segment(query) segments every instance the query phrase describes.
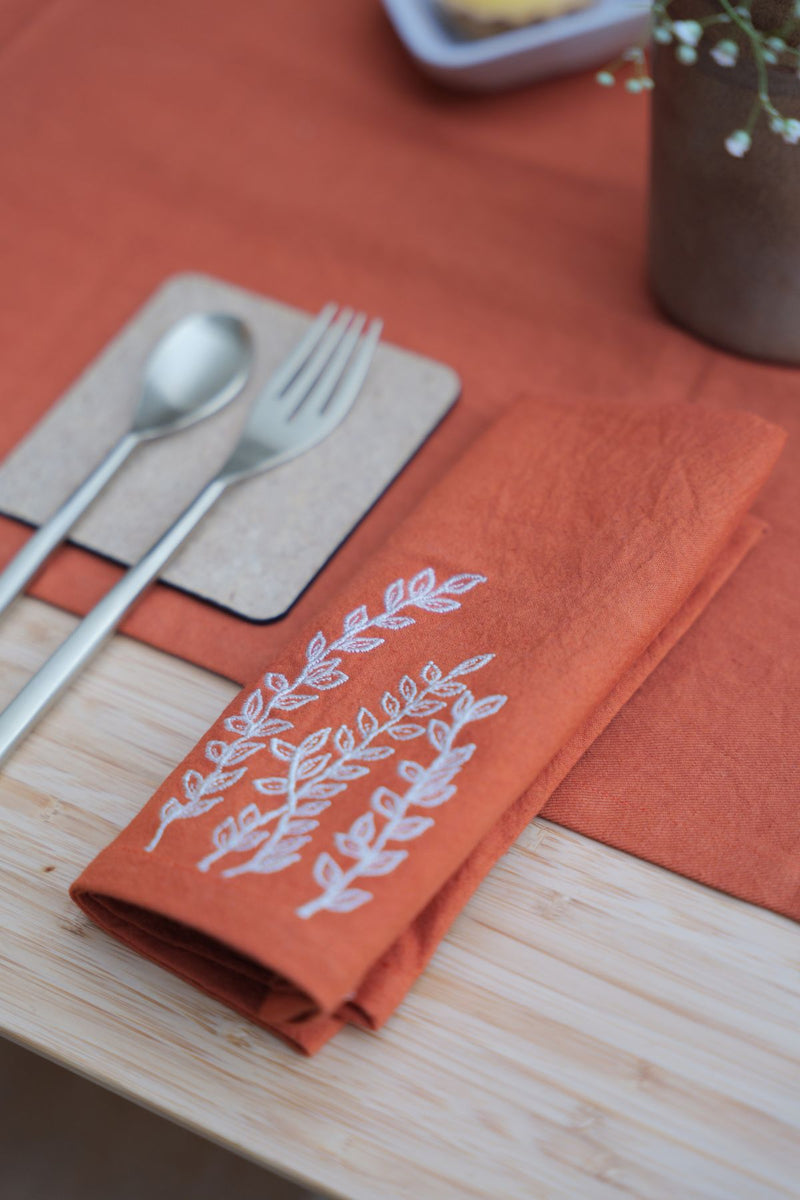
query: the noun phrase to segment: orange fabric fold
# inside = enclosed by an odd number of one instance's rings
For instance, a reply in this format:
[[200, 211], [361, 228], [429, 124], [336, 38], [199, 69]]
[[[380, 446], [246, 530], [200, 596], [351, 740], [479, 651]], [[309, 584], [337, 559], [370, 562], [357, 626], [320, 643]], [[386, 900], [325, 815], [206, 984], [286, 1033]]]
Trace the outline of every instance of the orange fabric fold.
[[653, 409], [615, 404], [554, 404], [520, 400], [456, 465], [317, 621], [247, 686], [125, 831], [92, 862], [71, 890], [75, 900], [109, 932], [311, 1053], [346, 1020], [375, 1028], [390, 1014], [483, 874], [704, 607], [759, 534], [760, 526], [745, 516], [783, 445], [783, 432], [755, 417], [674, 406]]

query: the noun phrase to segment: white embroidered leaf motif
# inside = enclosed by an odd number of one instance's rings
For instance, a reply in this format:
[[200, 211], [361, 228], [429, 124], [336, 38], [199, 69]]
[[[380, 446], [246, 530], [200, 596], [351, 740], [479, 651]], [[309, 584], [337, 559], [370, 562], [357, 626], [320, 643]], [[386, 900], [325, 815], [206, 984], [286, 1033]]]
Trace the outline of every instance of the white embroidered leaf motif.
[[435, 695], [440, 696], [448, 697], [461, 694], [464, 690], [466, 685], [456, 680], [447, 680], [436, 684], [432, 689]]
[[384, 639], [380, 638], [373, 638], [351, 635], [339, 642], [340, 648], [351, 653], [365, 653], [374, 649], [383, 644]]
[[[343, 857], [354, 861], [345, 868], [327, 851], [319, 855], [313, 871], [322, 893], [297, 908], [296, 915], [305, 921], [322, 910], [340, 912], [340, 898], [347, 894], [356, 879], [388, 875], [407, 859], [409, 850], [389, 847], [388, 843], [411, 842], [423, 836], [435, 823], [433, 817], [408, 812], [411, 807], [435, 808], [456, 795], [455, 777], [474, 752], [475, 744], [455, 746], [456, 738], [470, 721], [491, 715], [507, 701], [505, 696], [489, 696], [477, 701], [469, 690], [465, 688], [452, 707], [449, 721], [435, 718], [428, 724], [428, 737], [437, 753], [427, 767], [412, 760], [402, 760], [396, 769], [408, 786], [402, 795], [384, 786], [375, 787], [370, 798], [370, 808], [353, 822], [347, 832], [337, 831], [333, 834], [335, 850]], [[485, 655], [459, 664], [463, 673], [475, 670], [489, 661]], [[399, 687], [405, 699], [411, 697], [413, 681], [406, 676]], [[434, 681], [430, 688], [443, 681], [427, 665]], [[381, 728], [389, 733], [392, 721]], [[373, 897], [368, 892], [362, 904]]]
[[507, 696], [503, 695], [494, 695], [482, 699], [475, 704], [471, 710], [470, 717], [471, 720], [479, 720], [493, 715], [499, 711], [507, 701]]
[[172, 797], [164, 803], [160, 810], [160, 816], [163, 822], [174, 820], [181, 815], [183, 807], [176, 797]]
[[205, 754], [208, 759], [213, 762], [218, 763], [228, 750], [228, 744], [220, 740], [210, 740], [205, 747]]
[[392, 840], [407, 841], [420, 836], [435, 823], [433, 819], [419, 816], [411, 816], [398, 821], [392, 828]]
[[247, 768], [242, 767], [233, 771], [225, 772], [219, 771], [215, 773], [214, 780], [215, 787], [217, 791], [221, 791], [226, 790], [235, 784], [246, 772]]
[[426, 568], [411, 579], [409, 586], [409, 597], [417, 602], [422, 598], [426, 596], [431, 592], [435, 585], [435, 572], [430, 568]]
[[359, 711], [357, 718], [357, 724], [360, 732], [364, 738], [371, 736], [377, 731], [379, 724], [377, 718], [366, 707], [362, 707]]
[[304, 834], [313, 831], [319, 824], [316, 820], [310, 819], [293, 819], [287, 826], [287, 832], [294, 834]]
[[264, 677], [264, 684], [270, 690], [276, 692], [282, 692], [290, 687], [289, 681], [285, 675], [278, 673], [267, 673]]
[[280, 846], [280, 850], [283, 855], [288, 854], [292, 854], [301, 848], [312, 839], [308, 836], [289, 836], [282, 839]]
[[326, 671], [315, 672], [310, 675], [308, 681], [320, 690], [324, 691], [336, 688], [347, 682], [349, 677], [344, 672], [337, 670], [324, 670]]
[[306, 656], [308, 662], [315, 662], [324, 657], [327, 647], [327, 642], [321, 630], [311, 640], [307, 648]]
[[329, 853], [323, 852], [318, 856], [313, 869], [314, 878], [320, 887], [325, 888], [333, 886], [340, 880], [343, 873], [341, 869]]
[[335, 744], [338, 750], [344, 755], [350, 754], [355, 746], [355, 738], [348, 726], [342, 725], [337, 731], [335, 737]]
[[369, 622], [369, 618], [368, 611], [365, 605], [361, 605], [350, 613], [344, 620], [343, 627], [345, 634], [353, 633], [367, 626]]
[[375, 835], [375, 821], [372, 812], [366, 812], [359, 817], [352, 825], [349, 832], [349, 836], [354, 840], [365, 845], [372, 841]]
[[257, 688], [248, 696], [241, 711], [243, 716], [249, 721], [253, 722], [257, 721], [261, 714], [264, 706], [263, 697], [261, 691]]
[[[408, 581], [396, 580], [384, 591], [384, 611], [371, 616], [367, 604], [358, 605], [343, 618], [341, 636], [329, 641], [320, 629], [307, 643], [304, 667], [293, 680], [277, 671], [264, 674], [262, 687], [254, 688], [240, 703], [240, 711], [224, 719], [224, 728], [237, 736], [233, 743], [217, 738], [207, 742], [204, 752], [217, 769], [204, 775], [198, 772], [193, 791], [186, 791], [188, 804], [169, 807], [167, 822], [206, 811], [224, 799], [220, 795], [247, 772], [248, 767], [234, 770], [269, 745], [276, 757], [290, 766], [283, 780], [277, 776], [258, 780], [255, 791], [286, 798], [279, 806], [242, 821], [242, 810], [234, 821], [238, 830], [234, 839], [227, 824], [219, 836], [226, 842], [231, 835], [230, 851], [213, 851], [196, 865], [204, 871], [223, 854], [261, 844], [256, 857], [262, 871], [266, 861], [294, 861], [297, 854], [280, 850], [288, 835], [298, 836], [289, 823], [303, 800], [324, 807], [352, 781], [369, 772], [367, 764], [395, 753], [392, 746], [371, 745], [383, 733], [396, 742], [423, 736], [426, 728], [415, 721], [441, 711], [443, 700], [432, 695], [431, 678], [439, 687], [449, 683], [448, 695], [456, 687], [455, 674], [478, 668], [486, 659], [467, 660], [445, 680], [438, 665], [429, 662], [420, 684], [406, 673], [397, 686], [398, 695], [383, 693], [382, 708], [390, 719], [382, 724], [368, 708], [360, 712], [357, 733], [344, 726], [337, 732], [335, 752], [318, 753], [330, 731], [320, 731], [297, 747], [278, 737], [293, 728], [293, 718], [284, 719], [280, 712], [290, 713], [318, 699], [325, 691], [343, 685], [349, 678], [340, 668], [343, 654], [369, 653], [385, 643], [376, 631], [398, 629], [414, 624], [416, 619], [400, 610], [415, 607], [424, 611], [449, 611], [460, 606], [451, 598], [485, 580], [479, 575], [455, 575], [438, 585], [435, 571], [427, 566]], [[250, 860], [222, 873], [227, 876], [250, 870]], [[154, 849], [166, 826], [163, 822], [147, 849]], [[268, 837], [263, 834], [269, 822], [276, 822]], [[372, 854], [380, 850], [380, 845], [370, 847]]]
[[225, 761], [226, 765], [233, 764], [243, 761], [256, 753], [260, 750], [265, 748], [265, 743], [258, 741], [237, 741], [228, 751], [225, 757]]
[[392, 747], [371, 746], [359, 749], [355, 752], [358, 758], [367, 761], [375, 761], [390, 756], [393, 752]]
[[425, 717], [443, 709], [446, 703], [442, 700], [430, 698], [416, 700], [408, 709], [408, 714], [418, 717]]
[[356, 859], [360, 859], [364, 851], [364, 847], [362, 843], [355, 840], [345, 833], [337, 832], [334, 836], [335, 843], [339, 852], [345, 856]]
[[304, 817], [314, 817], [318, 815], [329, 807], [327, 803], [319, 800], [315, 800], [310, 802], [299, 805], [295, 811], [297, 816]]
[[455, 677], [470, 673], [482, 668], [496, 657], [492, 654], [487, 654], [474, 657], [466, 660], [460, 664], [450, 672], [450, 677]]
[[338, 783], [330, 781], [312, 782], [304, 788], [304, 796], [315, 799], [329, 799], [346, 789], [346, 783]]
[[474, 695], [466, 688], [453, 705], [452, 711], [454, 718], [461, 720], [467, 718], [471, 711], [474, 701]]
[[331, 911], [339, 913], [347, 913], [353, 911], [371, 899], [371, 893], [362, 889], [356, 888], [351, 888], [338, 893], [331, 901], [329, 907]]
[[275, 735], [293, 729], [292, 723], [280, 718], [267, 718], [259, 721], [257, 727], [258, 734], [262, 736], [267, 735]]
[[441, 590], [448, 593], [462, 594], [470, 590], [481, 583], [486, 582], [486, 577], [479, 574], [468, 574], [464, 573], [453, 576], [446, 581], [441, 586]]
[[200, 795], [204, 780], [200, 772], [193, 770], [188, 770], [183, 777], [182, 783], [186, 797], [191, 800], [195, 799]]
[[246, 718], [241, 715], [234, 715], [225, 719], [224, 724], [225, 729], [240, 736], [246, 735], [252, 732], [252, 723]]
[[294, 710], [318, 699], [315, 695], [294, 693], [283, 696], [280, 695], [275, 698], [274, 703], [276, 708], [286, 711]]
[[271, 833], [269, 829], [255, 829], [244, 834], [240, 834], [237, 839], [233, 848], [237, 853], [241, 853], [255, 849], [270, 837]]
[[309, 755], [322, 748], [326, 743], [331, 731], [330, 726], [308, 735], [301, 743], [299, 749], [299, 753], [304, 756]]
[[416, 623], [412, 617], [400, 614], [392, 615], [387, 615], [383, 614], [374, 619], [374, 624], [381, 628], [385, 628], [393, 630], [400, 629]]
[[335, 764], [331, 771], [335, 778], [345, 780], [352, 780], [363, 776], [369, 773], [369, 768], [356, 763], [346, 762], [340, 762]]
[[282, 761], [291, 761], [296, 753], [298, 748], [292, 744], [276, 737], [271, 739], [270, 744], [270, 750], [273, 756]]
[[461, 607], [460, 602], [445, 596], [433, 595], [426, 599], [422, 599], [418, 601], [419, 606], [428, 612], [441, 613], [453, 611]]
[[297, 775], [298, 780], [308, 779], [313, 776], [322, 772], [328, 764], [332, 757], [330, 753], [316, 755], [304, 760], [298, 768]]
[[403, 580], [399, 579], [388, 586], [384, 594], [384, 606], [387, 613], [393, 613], [403, 602], [405, 591], [405, 585]]
[[398, 774], [405, 780], [412, 783], [416, 782], [424, 773], [424, 769], [421, 764], [410, 760], [403, 760], [398, 767]]
[[441, 790], [433, 789], [428, 792], [423, 793], [415, 800], [415, 804], [422, 807], [437, 807], [445, 803], [456, 794], [456, 787], [451, 785]]
[[429, 661], [422, 670], [422, 677], [427, 684], [434, 684], [442, 678], [442, 671], [434, 662]]
[[[260, 874], [265, 874], [278, 873], [294, 863], [300, 861], [301, 857], [299, 853], [293, 853], [287, 855], [283, 854], [274, 856], [265, 856], [262, 860], [257, 855], [249, 869]], [[222, 873], [224, 875], [230, 875], [230, 870]]]
[[171, 819], [180, 819], [191, 818], [202, 815], [213, 808], [217, 804], [221, 801], [222, 797], [218, 796], [210, 796], [198, 799], [185, 805], [181, 805], [180, 802], [176, 801], [178, 807]]
[[360, 874], [367, 876], [379, 876], [391, 873], [409, 855], [407, 850], [383, 850], [361, 863]]
[[214, 845], [219, 849], [227, 849], [237, 836], [238, 832], [236, 823], [233, 817], [229, 816], [214, 830], [213, 837]]
[[372, 797], [371, 802], [372, 808], [381, 815], [392, 819], [400, 809], [401, 805], [400, 797], [390, 789], [382, 786], [376, 789]]
[[428, 736], [431, 743], [436, 749], [440, 750], [444, 749], [450, 730], [449, 726], [442, 720], [434, 719], [429, 723], [428, 730]]
[[285, 778], [279, 777], [258, 778], [253, 781], [253, 788], [264, 795], [272, 795], [285, 794], [288, 789], [288, 782]]
[[419, 736], [425, 732], [424, 726], [409, 723], [407, 724], [400, 724], [392, 727], [387, 731], [392, 738], [396, 740], [409, 740]]
[[253, 827], [258, 821], [261, 815], [258, 806], [254, 803], [250, 803], [239, 813], [238, 823], [240, 830], [247, 830]]

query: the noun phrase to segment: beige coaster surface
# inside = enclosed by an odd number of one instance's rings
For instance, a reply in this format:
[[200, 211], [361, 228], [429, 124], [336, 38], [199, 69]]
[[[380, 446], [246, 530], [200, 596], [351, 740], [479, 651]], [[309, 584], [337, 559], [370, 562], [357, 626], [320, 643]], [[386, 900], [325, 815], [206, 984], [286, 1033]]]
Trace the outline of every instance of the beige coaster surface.
[[[135, 562], [189, 502], [227, 457], [253, 399], [313, 318], [308, 314], [205, 275], [181, 274], [166, 281], [0, 467], [0, 511], [37, 525], [48, 518], [127, 429], [136, 405], [142, 366], [153, 345], [174, 321], [194, 311], [228, 311], [247, 320], [256, 341], [256, 361], [252, 377], [240, 397], [220, 413], [183, 432], [140, 446], [72, 532], [72, 541], [125, 564]], [[451, 368], [382, 342], [352, 412], [329, 438], [296, 460], [230, 490], [204, 520], [162, 575], [163, 580], [254, 620], [268, 620], [284, 613], [455, 402], [461, 386]]]

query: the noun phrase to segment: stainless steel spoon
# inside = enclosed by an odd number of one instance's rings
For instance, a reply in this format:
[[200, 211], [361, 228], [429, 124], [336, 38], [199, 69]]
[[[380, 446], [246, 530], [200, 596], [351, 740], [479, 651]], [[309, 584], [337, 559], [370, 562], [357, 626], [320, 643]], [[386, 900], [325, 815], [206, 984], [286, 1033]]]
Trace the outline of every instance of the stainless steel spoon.
[[145, 363], [139, 400], [130, 428], [80, 486], [32, 536], [0, 575], [0, 614], [9, 606], [132, 452], [141, 442], [165, 436], [187, 427], [221, 409], [241, 391], [249, 375], [253, 356], [253, 343], [245, 323], [232, 315], [197, 313], [181, 319], [160, 339]]

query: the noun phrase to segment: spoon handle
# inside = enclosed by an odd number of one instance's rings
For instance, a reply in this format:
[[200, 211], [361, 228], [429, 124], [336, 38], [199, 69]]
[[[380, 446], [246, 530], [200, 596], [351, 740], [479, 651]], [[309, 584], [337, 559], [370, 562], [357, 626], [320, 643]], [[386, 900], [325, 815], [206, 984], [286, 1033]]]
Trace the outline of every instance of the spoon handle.
[[112, 448], [103, 460], [45, 523], [36, 530], [17, 554], [0, 574], [0, 613], [4, 612], [67, 535], [69, 531], [124, 462], [140, 440], [134, 433], [127, 433]]
[[114, 631], [137, 599], [158, 574], [199, 521], [223, 493], [227, 485], [218, 479], [213, 479], [174, 523], [139, 561], [129, 570], [80, 623], [0, 715], [0, 763], [8, 755], [81, 670]]

